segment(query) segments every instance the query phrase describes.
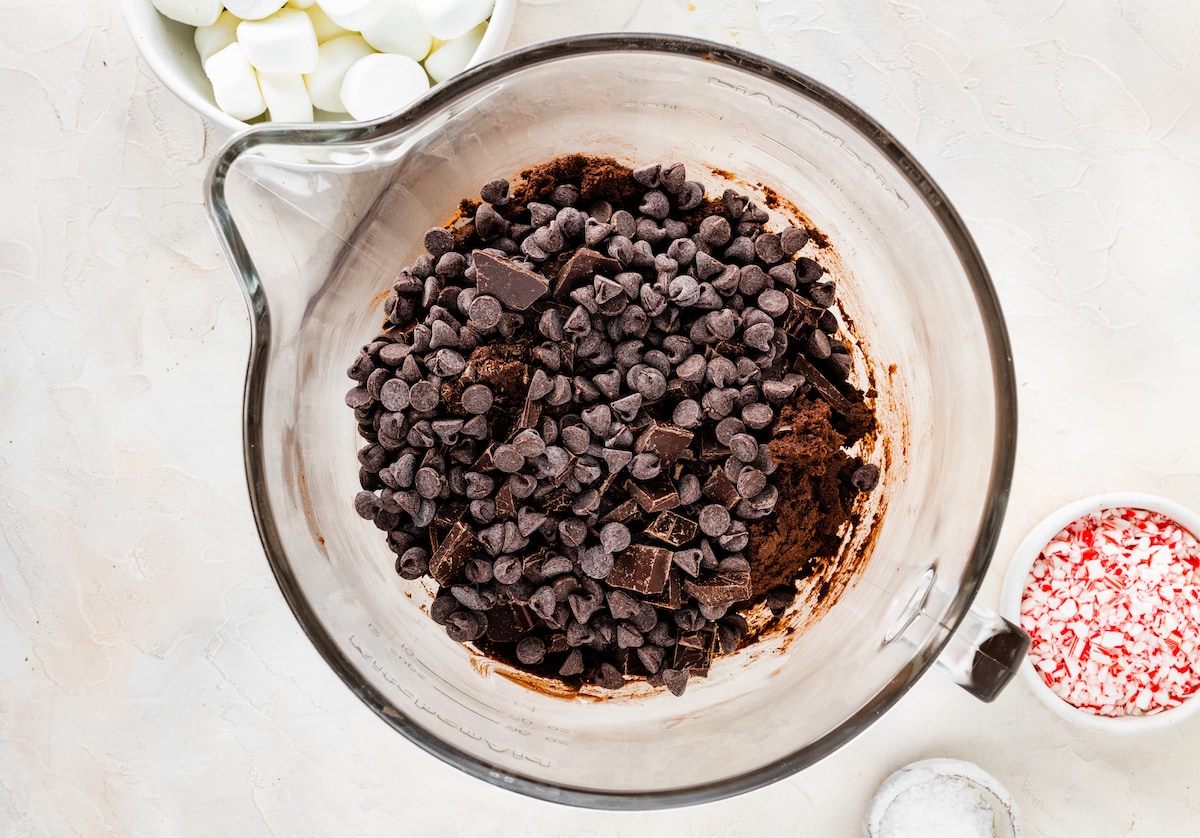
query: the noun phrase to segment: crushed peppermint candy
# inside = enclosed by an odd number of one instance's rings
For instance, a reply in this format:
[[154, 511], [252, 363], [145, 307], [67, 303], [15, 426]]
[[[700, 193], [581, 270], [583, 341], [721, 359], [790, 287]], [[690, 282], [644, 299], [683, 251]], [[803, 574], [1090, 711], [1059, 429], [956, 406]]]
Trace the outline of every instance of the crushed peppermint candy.
[[1031, 636], [1030, 660], [1047, 686], [1058, 696], [1083, 711], [1102, 716], [1150, 715], [1178, 706], [1200, 687], [1200, 547], [1195, 536], [1163, 513], [1118, 506], [1081, 517], [1054, 536], [1034, 562], [1024, 588], [1021, 609], [1021, 627]]

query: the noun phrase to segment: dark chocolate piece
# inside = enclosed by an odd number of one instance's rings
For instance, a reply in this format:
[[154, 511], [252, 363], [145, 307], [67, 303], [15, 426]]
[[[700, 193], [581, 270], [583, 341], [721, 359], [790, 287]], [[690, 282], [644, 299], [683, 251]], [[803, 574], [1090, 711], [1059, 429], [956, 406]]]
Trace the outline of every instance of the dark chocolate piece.
[[751, 576], [749, 572], [734, 572], [736, 573], [720, 574], [702, 582], [687, 580], [683, 582], [683, 591], [693, 596], [702, 605], [716, 608], [729, 605], [749, 599], [752, 594]]
[[621, 523], [627, 522], [640, 514], [639, 510], [640, 508], [636, 501], [630, 499], [621, 503], [612, 509], [600, 519], [602, 523], [616, 522]]
[[693, 432], [673, 424], [654, 420], [641, 433], [635, 446], [637, 452], [647, 452], [657, 455], [661, 461], [668, 465], [674, 462], [684, 450], [688, 448], [694, 436]]
[[576, 495], [565, 486], [555, 485], [552, 489], [539, 499], [543, 511], [549, 514], [560, 512], [570, 509], [574, 502]]
[[511, 519], [516, 516], [516, 506], [510, 485], [506, 482], [496, 493], [495, 500], [496, 517], [501, 520], [506, 520]]
[[649, 605], [674, 611], [680, 608], [682, 604], [682, 578], [678, 569], [673, 568], [668, 571], [667, 581], [661, 593], [657, 596], [647, 595], [643, 600]]
[[591, 284], [596, 273], [609, 277], [614, 276], [622, 269], [619, 261], [589, 248], [578, 248], [557, 273], [553, 294], [556, 299], [565, 302], [569, 301], [571, 292], [581, 287]]
[[498, 604], [488, 611], [486, 633], [489, 640], [500, 643], [515, 642], [525, 635], [534, 627], [535, 621], [534, 616], [527, 606], [514, 602]]
[[698, 529], [697, 522], [670, 511], [663, 511], [645, 528], [646, 535], [668, 544], [674, 547], [678, 547], [695, 538]]
[[547, 280], [539, 274], [519, 266], [508, 259], [489, 253], [476, 250], [471, 254], [475, 268], [477, 286], [479, 293], [494, 296], [510, 309], [525, 310], [536, 301], [547, 294], [549, 289]]
[[673, 552], [669, 549], [640, 544], [633, 544], [619, 556], [604, 580], [610, 585], [645, 594], [660, 594], [665, 586], [672, 559]]
[[682, 634], [675, 647], [673, 663], [673, 668], [677, 670], [688, 670], [692, 676], [706, 677], [710, 667], [716, 640], [715, 633], [708, 631], [702, 631]]
[[843, 415], [849, 415], [853, 410], [853, 406], [835, 385], [831, 382], [810, 362], [798, 354], [793, 360], [793, 368], [805, 378], [829, 404], [835, 411]]
[[731, 510], [741, 499], [735, 486], [722, 468], [716, 468], [704, 484], [702, 489], [703, 495]]
[[516, 428], [521, 429], [536, 428], [542, 412], [542, 403], [528, 399], [524, 403], [523, 408], [516, 421]]
[[679, 505], [679, 498], [676, 488], [666, 475], [661, 474], [651, 480], [641, 481], [628, 480], [625, 485], [626, 490], [642, 509], [650, 513], [654, 513], [675, 508]]
[[470, 527], [460, 520], [451, 526], [447, 534], [431, 557], [429, 563], [429, 573], [441, 586], [450, 585], [465, 563], [475, 552], [478, 545]]

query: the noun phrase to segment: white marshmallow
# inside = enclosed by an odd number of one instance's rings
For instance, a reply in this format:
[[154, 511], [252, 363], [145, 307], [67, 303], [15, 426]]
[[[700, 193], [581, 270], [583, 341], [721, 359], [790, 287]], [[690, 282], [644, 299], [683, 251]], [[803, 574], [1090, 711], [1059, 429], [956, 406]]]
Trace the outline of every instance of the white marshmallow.
[[435, 38], [447, 41], [452, 40], [464, 34], [489, 18], [492, 12], [495, 0], [411, 0], [412, 4], [424, 19], [427, 27]]
[[312, 72], [316, 67], [318, 59], [318, 41], [309, 15], [302, 10], [283, 9], [263, 20], [245, 20], [237, 26], [237, 37], [248, 61], [259, 71], [299, 74]]
[[281, 9], [287, 0], [225, 0], [225, 7], [233, 14], [244, 20], [260, 20], [267, 17]]
[[385, 0], [376, 6], [378, 13], [376, 17], [362, 25], [361, 32], [363, 38], [373, 47], [381, 52], [404, 55], [418, 61], [424, 59], [429, 52], [432, 44], [432, 37], [419, 14], [404, 0]]
[[331, 19], [319, 5], [313, 5], [307, 11], [317, 36], [318, 44], [352, 33], [350, 31], [340, 26]]
[[151, 0], [153, 6], [167, 18], [193, 26], [207, 26], [213, 24], [221, 14], [223, 6], [221, 0]]
[[271, 120], [281, 122], [311, 122], [313, 118], [313, 106], [302, 75], [267, 72], [259, 72], [258, 77], [259, 85]]
[[210, 57], [236, 40], [236, 29], [241, 20], [226, 10], [218, 17], [217, 21], [210, 25], [197, 27], [194, 34], [194, 42], [202, 64]]
[[246, 59], [239, 44], [235, 42], [230, 44], [204, 61], [204, 70], [212, 84], [217, 105], [227, 114], [239, 120], [247, 120], [260, 115], [267, 109], [253, 68]]
[[362, 37], [356, 34], [348, 34], [320, 44], [316, 70], [303, 77], [314, 107], [339, 114], [346, 111], [341, 99], [341, 90], [347, 70], [358, 61], [374, 52]]
[[331, 19], [339, 25], [349, 30], [360, 32], [364, 26], [380, 16], [387, 0], [321, 0], [320, 6]]
[[434, 81], [439, 83], [462, 71], [468, 64], [479, 46], [487, 27], [487, 23], [483, 23], [459, 37], [446, 42], [437, 48], [425, 59], [424, 66]]
[[362, 58], [353, 64], [346, 73], [341, 90], [341, 99], [347, 111], [357, 120], [368, 120], [387, 115], [402, 108], [426, 92], [429, 87], [428, 76], [420, 64], [406, 56], [377, 53]]

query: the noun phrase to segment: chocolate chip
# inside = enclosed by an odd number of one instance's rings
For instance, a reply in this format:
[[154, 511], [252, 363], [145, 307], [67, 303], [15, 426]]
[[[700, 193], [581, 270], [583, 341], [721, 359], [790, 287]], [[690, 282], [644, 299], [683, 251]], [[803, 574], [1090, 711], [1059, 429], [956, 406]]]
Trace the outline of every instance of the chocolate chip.
[[827, 335], [823, 332], [819, 330], [813, 330], [809, 335], [805, 342], [805, 350], [813, 359], [822, 360], [829, 358], [832, 353], [830, 343]]
[[834, 283], [830, 282], [818, 283], [811, 284], [808, 290], [809, 297], [819, 306], [823, 308], [827, 308], [835, 303], [836, 295], [836, 289]]
[[661, 461], [657, 455], [648, 452], [635, 455], [629, 467], [630, 474], [638, 480], [649, 480], [661, 474]]
[[492, 453], [492, 460], [496, 468], [505, 473], [515, 473], [525, 466], [525, 458], [513, 445], [503, 444], [495, 447]]
[[425, 233], [423, 243], [433, 258], [436, 259], [453, 250], [455, 243], [453, 233], [441, 227], [435, 227], [430, 229]]
[[[626, 384], [636, 391], [645, 401], [656, 401], [662, 398], [666, 392], [666, 379], [660, 371], [644, 364], [638, 364], [631, 368], [626, 375]], [[616, 409], [616, 403], [612, 406]]]
[[860, 467], [854, 471], [850, 479], [851, 484], [860, 491], [868, 492], [874, 489], [878, 483], [880, 475], [880, 471], [879, 467], [873, 464], [867, 464]]
[[745, 406], [742, 410], [742, 418], [747, 426], [755, 430], [760, 430], [766, 428], [774, 419], [774, 413], [768, 405], [760, 403], [752, 403]]
[[508, 203], [510, 199], [509, 194], [510, 185], [507, 179], [498, 178], [487, 182], [480, 188], [480, 196], [485, 202], [495, 205], [504, 205]]
[[662, 168], [660, 164], [651, 164], [636, 168], [631, 173], [632, 178], [638, 183], [648, 188], [654, 188], [658, 186], [660, 173]]
[[731, 523], [731, 517], [728, 509], [723, 505], [715, 503], [703, 507], [699, 514], [698, 521], [700, 530], [710, 537], [714, 537], [724, 534], [728, 529]]
[[622, 688], [625, 683], [625, 677], [611, 663], [603, 662], [598, 668], [595, 677], [595, 683], [602, 688], [610, 690], [617, 690]]
[[617, 554], [625, 550], [631, 544], [631, 535], [629, 529], [625, 524], [617, 522], [604, 524], [600, 532], [600, 542], [605, 551], [611, 554]]
[[663, 189], [672, 194], [676, 194], [680, 192], [686, 180], [686, 170], [684, 164], [677, 162], [666, 165], [660, 170], [659, 181]]
[[558, 528], [559, 537], [563, 543], [569, 546], [576, 547], [582, 544], [587, 534], [587, 526], [583, 521], [576, 518], [573, 518], [558, 522]]
[[686, 689], [690, 673], [686, 670], [682, 670], [667, 668], [660, 671], [661, 679], [663, 683], [674, 696], [678, 697], [683, 695]]
[[703, 412], [699, 403], [692, 399], [687, 399], [678, 403], [673, 411], [672, 419], [675, 424], [683, 428], [696, 428], [701, 424]]
[[580, 556], [579, 563], [580, 569], [589, 577], [593, 579], [608, 579], [611, 575], [614, 565], [614, 557], [599, 546], [586, 548]]
[[564, 427], [560, 432], [562, 444], [567, 450], [575, 454], [580, 454], [586, 451], [591, 442], [590, 433], [586, 427], [579, 425]]
[[516, 645], [516, 657], [523, 663], [527, 665], [539, 664], [544, 660], [546, 649], [545, 641], [535, 636], [522, 638]]
[[781, 261], [785, 255], [779, 234], [764, 233], [755, 238], [755, 247], [758, 258], [767, 265], [773, 265]]
[[734, 457], [744, 463], [751, 463], [758, 457], [758, 442], [752, 435], [745, 433], [738, 433], [731, 436], [729, 442], [730, 450]]
[[486, 617], [481, 613], [464, 610], [460, 610], [450, 615], [446, 621], [445, 626], [448, 637], [457, 642], [471, 642], [482, 636], [486, 630], [487, 624]]
[[698, 182], [692, 181], [685, 181], [677, 197], [677, 205], [680, 210], [686, 212], [694, 209], [700, 206], [704, 198], [704, 191], [702, 186]]
[[691, 276], [683, 275], [677, 276], [670, 280], [668, 288], [669, 299], [676, 305], [684, 308], [696, 305], [700, 301], [701, 291], [699, 283]]
[[788, 227], [780, 232], [780, 241], [781, 247], [785, 255], [790, 256], [800, 250], [808, 243], [810, 236], [806, 229], [797, 227]]
[[670, 203], [666, 194], [658, 190], [649, 190], [644, 194], [641, 205], [638, 207], [638, 211], [653, 219], [660, 220], [665, 219], [670, 212]]

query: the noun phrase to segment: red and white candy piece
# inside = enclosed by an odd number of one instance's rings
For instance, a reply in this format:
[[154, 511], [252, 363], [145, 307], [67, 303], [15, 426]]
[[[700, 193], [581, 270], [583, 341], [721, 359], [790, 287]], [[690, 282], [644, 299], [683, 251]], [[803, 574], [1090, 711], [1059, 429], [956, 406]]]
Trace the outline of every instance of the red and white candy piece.
[[1023, 594], [1021, 625], [1031, 637], [1030, 659], [1048, 687], [1066, 701], [1084, 711], [1103, 716], [1148, 715], [1177, 706], [1200, 688], [1200, 546], [1193, 535], [1163, 513], [1119, 507], [1083, 516], [1056, 535], [1033, 563]]

